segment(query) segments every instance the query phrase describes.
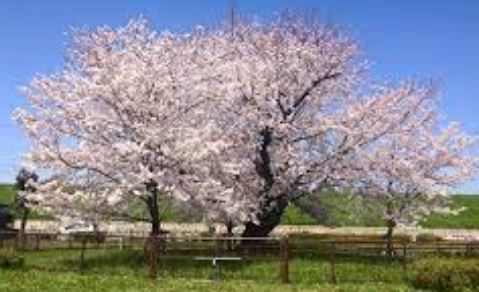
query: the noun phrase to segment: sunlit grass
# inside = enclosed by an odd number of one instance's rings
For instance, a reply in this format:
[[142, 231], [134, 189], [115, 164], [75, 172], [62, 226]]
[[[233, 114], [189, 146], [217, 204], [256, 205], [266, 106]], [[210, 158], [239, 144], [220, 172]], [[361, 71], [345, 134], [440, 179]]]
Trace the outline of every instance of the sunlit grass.
[[297, 255], [290, 263], [290, 278], [293, 284], [281, 284], [279, 276], [279, 262], [274, 259], [257, 261], [252, 259], [236, 262], [221, 263], [221, 281], [213, 281], [213, 269], [210, 262], [196, 261], [192, 258], [166, 261], [160, 257], [158, 277], [156, 281], [149, 280], [146, 261], [142, 250], [97, 250], [85, 251], [83, 266], [80, 262], [80, 250], [23, 252], [24, 267], [15, 269], [0, 269], [0, 291], [188, 291], [346, 291], [409, 291], [410, 289], [404, 279], [404, 269], [400, 263], [389, 263], [382, 259], [346, 258], [336, 258], [334, 268], [337, 281], [335, 285], [330, 284], [332, 268], [327, 257], [309, 255]]

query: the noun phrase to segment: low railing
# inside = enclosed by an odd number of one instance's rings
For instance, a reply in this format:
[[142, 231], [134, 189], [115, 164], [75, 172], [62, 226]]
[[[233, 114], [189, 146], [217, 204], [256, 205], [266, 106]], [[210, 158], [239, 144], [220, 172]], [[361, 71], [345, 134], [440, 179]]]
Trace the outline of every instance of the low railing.
[[140, 255], [143, 262], [143, 266], [147, 268], [149, 277], [154, 279], [159, 276], [166, 275], [171, 268], [179, 263], [184, 266], [199, 266], [202, 270], [208, 265], [213, 279], [220, 279], [222, 267], [227, 266], [232, 268], [254, 262], [261, 262], [266, 264], [273, 270], [278, 271], [276, 275], [267, 275], [271, 280], [278, 279], [283, 283], [291, 282], [291, 262], [296, 258], [306, 258], [310, 255], [325, 261], [327, 265], [327, 281], [333, 283], [337, 281], [336, 265], [343, 257], [370, 258], [392, 260], [404, 265], [405, 271], [408, 260], [425, 255], [456, 255], [470, 257], [479, 256], [479, 242], [473, 241], [442, 241], [420, 242], [394, 241], [392, 248], [392, 257], [388, 257], [386, 251], [387, 242], [383, 240], [356, 240], [352, 239], [344, 240], [310, 239], [290, 237], [247, 238], [237, 237], [208, 237], [163, 235], [155, 237], [113, 236], [99, 233], [67, 235], [56, 233], [27, 233], [22, 235], [10, 232], [0, 232], [0, 248], [10, 247], [22, 252], [27, 259], [34, 252], [63, 251], [79, 252], [71, 261], [77, 261], [78, 270], [83, 273], [86, 269], [86, 255], [89, 253], [94, 256], [100, 251], [115, 250], [120, 253], [134, 250]]

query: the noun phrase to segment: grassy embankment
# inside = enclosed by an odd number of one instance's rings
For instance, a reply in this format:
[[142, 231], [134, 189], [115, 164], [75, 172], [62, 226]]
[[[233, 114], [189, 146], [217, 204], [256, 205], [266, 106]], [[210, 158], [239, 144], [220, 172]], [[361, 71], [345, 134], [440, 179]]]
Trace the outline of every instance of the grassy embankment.
[[[330, 194], [322, 195], [322, 201], [328, 212], [327, 220], [321, 221], [316, 220], [294, 205], [289, 206], [282, 220], [283, 224], [311, 225], [318, 224], [340, 227], [343, 226], [384, 226], [382, 221], [378, 217], [379, 215], [369, 211], [375, 208], [364, 208], [363, 202], [353, 196]], [[427, 228], [452, 228], [479, 229], [479, 195], [455, 195], [453, 198], [453, 207], [458, 208], [465, 207], [466, 209], [457, 215], [432, 215], [421, 222], [421, 226]], [[164, 207], [162, 211], [164, 221], [184, 221], [188, 216], [163, 204]], [[4, 184], [0, 184], [0, 203], [12, 203], [15, 191], [12, 185]], [[143, 216], [141, 206], [137, 206], [138, 211], [134, 214], [138, 217]], [[36, 213], [32, 213], [31, 219], [45, 218]]]
[[[380, 218], [380, 214], [374, 212], [381, 208], [374, 208], [374, 202], [370, 201], [366, 203], [353, 196], [343, 195], [327, 194], [322, 197], [322, 201], [328, 213], [327, 219], [323, 222], [318, 222], [303, 212], [296, 206], [290, 205], [282, 221], [283, 224], [299, 224], [303, 225], [320, 224], [339, 227], [349, 226], [372, 227], [383, 227], [384, 223]], [[457, 215], [447, 214], [434, 214], [426, 218], [420, 222], [420, 226], [426, 228], [479, 229], [479, 195], [452, 195], [452, 209], [465, 207], [465, 209]], [[365, 204], [371, 204], [366, 206]]]

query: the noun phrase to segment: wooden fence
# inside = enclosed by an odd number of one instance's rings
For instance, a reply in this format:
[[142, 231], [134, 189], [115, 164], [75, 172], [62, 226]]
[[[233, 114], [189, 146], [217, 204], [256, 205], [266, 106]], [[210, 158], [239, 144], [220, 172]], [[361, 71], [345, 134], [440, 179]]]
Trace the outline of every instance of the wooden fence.
[[162, 235], [157, 237], [109, 236], [102, 234], [87, 234], [65, 235], [54, 233], [28, 233], [21, 236], [15, 233], [0, 233], [0, 248], [11, 247], [23, 252], [36, 251], [67, 250], [75, 250], [79, 251], [78, 266], [81, 272], [85, 266], [85, 252], [92, 249], [136, 249], [144, 251], [144, 257], [148, 270], [148, 276], [153, 279], [157, 278], [160, 270], [159, 260], [168, 261], [202, 261], [209, 262], [215, 279], [219, 279], [221, 267], [225, 262], [232, 262], [248, 260], [253, 261], [267, 261], [277, 265], [278, 269], [277, 278], [283, 283], [291, 283], [290, 272], [290, 262], [296, 255], [312, 253], [322, 256], [329, 264], [329, 282], [336, 283], [336, 262], [338, 258], [346, 256], [382, 258], [402, 262], [405, 270], [407, 260], [426, 255], [448, 255], [472, 257], [479, 256], [479, 242], [473, 241], [441, 241], [417, 242], [397, 241], [393, 242], [394, 254], [393, 258], [386, 258], [386, 240], [332, 240], [296, 238], [292, 237], [274, 238], [208, 237], [194, 237]]

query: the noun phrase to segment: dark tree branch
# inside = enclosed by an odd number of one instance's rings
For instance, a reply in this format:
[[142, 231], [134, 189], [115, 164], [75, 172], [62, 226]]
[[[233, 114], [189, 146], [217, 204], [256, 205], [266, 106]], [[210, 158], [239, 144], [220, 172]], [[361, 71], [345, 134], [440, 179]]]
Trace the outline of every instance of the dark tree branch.
[[271, 160], [268, 148], [271, 144], [273, 140], [273, 136], [272, 131], [269, 127], [265, 127], [264, 129], [260, 131], [260, 135], [262, 139], [261, 146], [259, 150], [259, 157], [255, 161], [255, 165], [257, 174], [264, 180], [266, 184], [265, 183], [264, 191], [267, 192], [271, 189], [274, 183], [274, 176], [273, 172], [271, 168]]
[[298, 108], [310, 94], [310, 93], [322, 83], [325, 81], [339, 77], [342, 73], [335, 73], [331, 74], [329, 71], [326, 75], [320, 77], [313, 81], [313, 83], [297, 98], [296, 98], [294, 103], [293, 104], [293, 110]]
[[299, 96], [295, 98], [292, 106], [287, 109], [280, 99], [286, 96], [281, 90], [279, 93], [280, 96], [276, 99], [276, 101], [283, 117], [283, 120], [286, 120], [289, 116], [293, 115], [294, 117], [299, 110], [306, 99], [311, 93], [315, 89], [319, 86], [324, 82], [328, 80], [337, 78], [342, 74], [338, 72], [336, 73], [331, 73], [332, 69], [324, 75], [319, 77], [312, 82], [310, 86], [305, 89]]

